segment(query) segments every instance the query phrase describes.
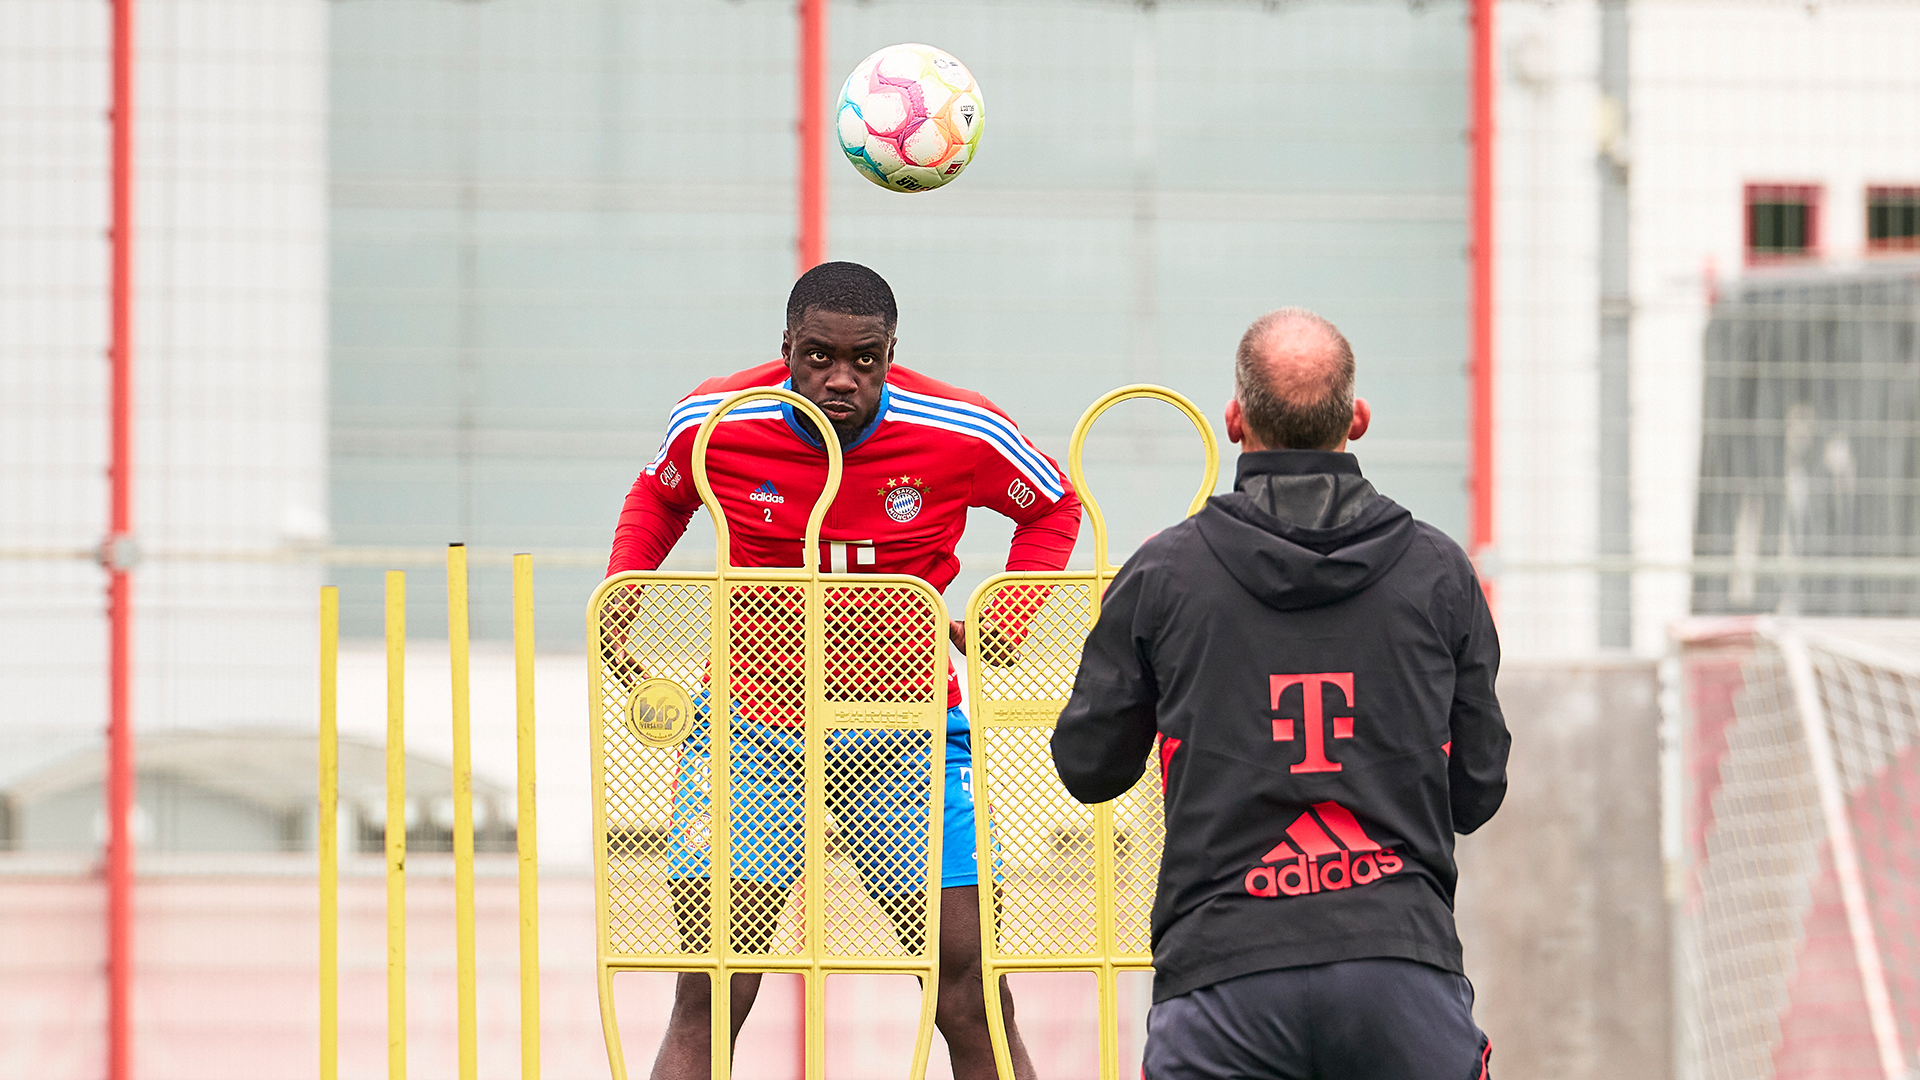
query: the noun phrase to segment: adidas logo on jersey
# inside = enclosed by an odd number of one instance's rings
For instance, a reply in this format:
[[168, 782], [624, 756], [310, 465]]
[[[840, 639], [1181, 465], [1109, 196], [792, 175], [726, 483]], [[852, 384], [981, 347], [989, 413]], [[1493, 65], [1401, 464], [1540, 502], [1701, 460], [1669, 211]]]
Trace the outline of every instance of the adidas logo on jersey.
[[785, 497], [779, 494], [769, 480], [764, 482], [748, 496], [750, 500], [765, 503], [782, 504], [786, 501]]
[[1291, 896], [1340, 890], [1369, 884], [1403, 869], [1403, 859], [1392, 850], [1381, 847], [1366, 834], [1350, 811], [1333, 801], [1315, 804], [1285, 829], [1286, 837], [1263, 857], [1262, 864], [1246, 873], [1244, 884], [1248, 894], [1262, 897]]

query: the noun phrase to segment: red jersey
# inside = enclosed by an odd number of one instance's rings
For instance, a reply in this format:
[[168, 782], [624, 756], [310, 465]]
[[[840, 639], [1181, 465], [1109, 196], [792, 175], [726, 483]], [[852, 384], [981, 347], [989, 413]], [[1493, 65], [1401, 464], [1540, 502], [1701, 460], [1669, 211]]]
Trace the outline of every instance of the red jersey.
[[[1052, 571], [1064, 568], [1079, 532], [1080, 504], [1060, 468], [1022, 435], [1006, 414], [981, 395], [954, 387], [895, 364], [890, 369], [873, 422], [843, 448], [843, 475], [838, 495], [823, 521], [818, 564], [824, 572], [912, 574], [943, 592], [960, 569], [956, 551], [970, 506], [988, 507], [1017, 522], [1006, 569]], [[789, 404], [769, 400], [751, 402], [727, 414], [709, 445], [708, 480], [728, 519], [734, 566], [799, 567], [806, 520], [825, 485], [825, 447], [800, 427]], [[691, 450], [698, 428], [722, 400], [740, 390], [757, 386], [790, 386], [786, 367], [778, 361], [703, 383], [673, 409], [660, 451], [631, 486], [616, 531], [607, 574], [658, 568], [701, 503], [692, 481]], [[958, 684], [949, 672], [949, 705], [960, 703]]]

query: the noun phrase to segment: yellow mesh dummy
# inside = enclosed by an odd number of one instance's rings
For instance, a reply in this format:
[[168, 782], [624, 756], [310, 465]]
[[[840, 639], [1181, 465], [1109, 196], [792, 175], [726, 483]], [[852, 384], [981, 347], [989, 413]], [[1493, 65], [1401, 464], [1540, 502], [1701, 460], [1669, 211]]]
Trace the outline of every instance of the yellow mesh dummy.
[[806, 979], [806, 1077], [824, 1076], [824, 979], [832, 973], [880, 972], [916, 975], [924, 989], [914, 1058], [901, 1064], [913, 1080], [923, 1076], [933, 1030], [946, 711], [946, 611], [940, 595], [915, 577], [819, 572], [820, 526], [841, 479], [841, 450], [828, 434], [828, 480], [805, 530], [808, 568], [737, 568], [729, 565], [729, 532], [705, 475], [707, 446], [721, 418], [744, 401], [775, 397], [806, 413], [822, 433], [833, 429], [817, 408], [788, 391], [763, 387], [725, 400], [702, 425], [693, 446], [693, 479], [719, 534], [717, 570], [704, 573], [637, 572], [615, 575], [596, 589], [588, 613], [600, 992], [603, 1027], [614, 1080], [628, 1075], [613, 1006], [611, 976], [621, 970], [704, 971], [712, 976], [713, 1077], [729, 1077], [727, 999], [732, 973], [793, 971]]
[[1081, 460], [1087, 432], [1106, 410], [1126, 399], [1147, 398], [1170, 402], [1193, 422], [1205, 445], [1205, 474], [1188, 512], [1197, 512], [1211, 493], [1218, 473], [1218, 448], [1210, 427], [1190, 401], [1170, 389], [1131, 385], [1111, 392], [1090, 405], [1075, 428], [1069, 448], [1069, 473], [1089, 516], [1094, 550], [1094, 569], [1078, 572], [1001, 574], [988, 579], [972, 594], [967, 611], [967, 649], [979, 851], [992, 852], [994, 887], [980, 889], [987, 1013], [1000, 1075], [1010, 1079], [1012, 1070], [999, 1003], [999, 976], [1016, 971], [1092, 971], [1097, 979], [1101, 1080], [1119, 1080], [1116, 972], [1151, 970], [1150, 917], [1164, 834], [1159, 770], [1151, 766], [1131, 791], [1093, 808], [1079, 804], [1061, 786], [1050, 753], [1050, 737], [1071, 690], [1086, 636], [1098, 615], [1101, 595], [1118, 570], [1108, 563], [1106, 525], [1097, 502], [1085, 484]]

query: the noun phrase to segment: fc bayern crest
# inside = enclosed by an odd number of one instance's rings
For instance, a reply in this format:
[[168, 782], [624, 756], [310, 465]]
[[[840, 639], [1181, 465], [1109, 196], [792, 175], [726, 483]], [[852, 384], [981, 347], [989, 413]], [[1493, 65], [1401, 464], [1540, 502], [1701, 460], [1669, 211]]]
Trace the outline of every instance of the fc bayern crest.
[[903, 486], [892, 489], [886, 496], [886, 511], [892, 520], [903, 523], [913, 520], [920, 513], [924, 501], [921, 492], [911, 487]]
[[914, 520], [922, 510], [927, 486], [923, 480], [903, 476], [896, 479], [890, 478], [880, 490], [883, 497], [886, 513], [894, 522], [905, 523]]

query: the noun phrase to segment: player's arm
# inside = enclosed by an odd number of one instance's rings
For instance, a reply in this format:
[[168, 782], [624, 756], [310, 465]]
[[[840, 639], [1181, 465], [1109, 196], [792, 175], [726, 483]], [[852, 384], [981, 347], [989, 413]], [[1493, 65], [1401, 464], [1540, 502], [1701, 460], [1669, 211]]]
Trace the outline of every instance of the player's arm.
[[1082, 516], [1081, 504], [1067, 478], [1056, 463], [1026, 443], [1026, 447], [1046, 466], [1047, 472], [1040, 472], [1038, 479], [1018, 469], [996, 453], [976, 471], [975, 490], [981, 504], [1013, 520], [1017, 524], [1010, 544], [1006, 568], [1010, 571], [1057, 571], [1065, 568], [1076, 543]]
[[616, 526], [606, 576], [627, 571], [657, 569], [688, 527], [692, 514], [700, 505], [690, 479], [691, 469], [688, 459], [693, 434], [690, 429], [670, 438], [655, 462], [638, 476], [627, 494]]
[[1463, 595], [1456, 602], [1465, 612], [1464, 627], [1454, 646], [1456, 673], [1450, 719], [1451, 743], [1448, 764], [1449, 796], [1454, 828], [1459, 833], [1471, 833], [1492, 817], [1504, 799], [1510, 737], [1494, 690], [1500, 655], [1497, 635], [1483, 591], [1470, 569], [1462, 566]]
[[[691, 481], [687, 460], [693, 435], [692, 430], [681, 431], [676, 439], [672, 427], [658, 457], [638, 476], [627, 495], [617, 523], [606, 576], [633, 570], [656, 570], [684, 532], [698, 503]], [[609, 604], [602, 613], [602, 663], [618, 684], [627, 685], [646, 677], [646, 673], [625, 645], [631, 621], [622, 604]]]
[[1070, 700], [1060, 716], [1050, 745], [1056, 769], [1068, 792], [1084, 804], [1095, 804], [1115, 798], [1129, 790], [1143, 774], [1157, 731], [1158, 686], [1146, 656], [1151, 630], [1142, 599], [1147, 575], [1132, 563], [1117, 576], [1105, 595], [1099, 617], [1085, 644]]
[[[1006, 564], [1006, 570], [1051, 572], [1063, 569], [1071, 556], [1081, 524], [1081, 503], [1061, 468], [1020, 435], [1013, 455], [997, 444], [982, 441], [977, 448], [971, 504], [991, 509], [1016, 522]], [[1047, 587], [1002, 591], [982, 620], [984, 663], [1007, 662], [1031, 619], [1052, 593]]]

